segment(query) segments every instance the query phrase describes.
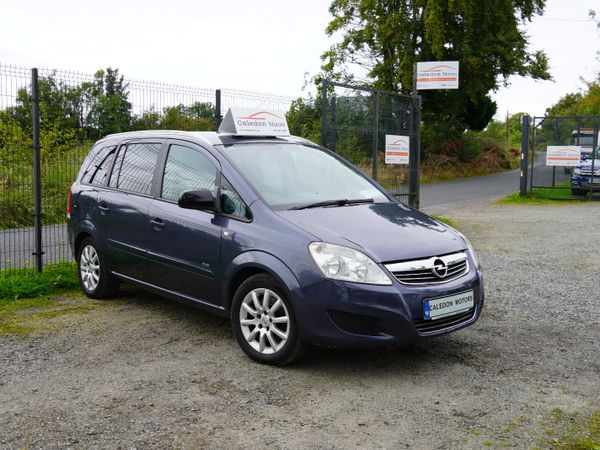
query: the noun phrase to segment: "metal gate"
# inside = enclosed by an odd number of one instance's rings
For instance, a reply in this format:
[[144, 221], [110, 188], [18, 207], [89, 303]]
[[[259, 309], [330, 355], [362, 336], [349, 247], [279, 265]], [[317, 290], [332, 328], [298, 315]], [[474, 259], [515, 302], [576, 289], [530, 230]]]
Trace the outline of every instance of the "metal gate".
[[[348, 160], [368, 175], [375, 179], [397, 198], [419, 209], [420, 120], [420, 107], [421, 97], [417, 95], [407, 95], [323, 80], [321, 144]], [[407, 137], [410, 143], [410, 149], [408, 157], [408, 164], [385, 164], [386, 135]]]
[[[598, 164], [600, 153], [597, 149], [599, 144], [600, 116], [579, 116], [567, 117], [545, 116], [545, 117], [533, 117], [532, 128], [533, 133], [530, 169], [530, 192], [542, 189], [550, 191], [549, 197], [568, 198], [572, 193], [576, 197], [600, 192], [600, 164]], [[556, 166], [548, 165], [548, 146], [581, 146], [581, 159], [578, 167]]]

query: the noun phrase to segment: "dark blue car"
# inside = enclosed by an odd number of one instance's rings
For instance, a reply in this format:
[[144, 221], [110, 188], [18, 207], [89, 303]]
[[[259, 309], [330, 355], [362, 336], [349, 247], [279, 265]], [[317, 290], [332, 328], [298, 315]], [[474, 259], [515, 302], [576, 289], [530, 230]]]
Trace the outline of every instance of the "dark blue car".
[[365, 347], [397, 345], [458, 330], [477, 321], [484, 299], [481, 269], [476, 255], [464, 235], [397, 200], [383, 188], [339, 156], [306, 140], [289, 136], [267, 137], [208, 132], [151, 131], [110, 135], [95, 144], [69, 193], [69, 240], [77, 261], [82, 289], [88, 297], [103, 298], [114, 295], [120, 282], [132, 283], [159, 294], [231, 318], [234, 334], [244, 352], [256, 361], [280, 365], [298, 358], [306, 344], [334, 347]]
[[571, 191], [573, 195], [584, 195], [588, 192], [600, 192], [600, 147], [597, 147], [590, 155], [583, 158], [580, 164], [573, 169], [571, 176]]

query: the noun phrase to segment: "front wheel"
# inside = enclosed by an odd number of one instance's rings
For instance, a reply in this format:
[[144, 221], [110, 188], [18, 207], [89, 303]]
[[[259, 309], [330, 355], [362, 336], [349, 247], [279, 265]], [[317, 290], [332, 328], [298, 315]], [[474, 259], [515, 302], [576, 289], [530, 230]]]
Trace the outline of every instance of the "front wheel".
[[234, 296], [232, 304], [232, 324], [234, 335], [241, 348], [249, 357], [258, 362], [275, 365], [281, 365], [288, 364], [300, 357], [303, 352], [303, 346], [299, 338], [291, 304], [283, 290], [269, 274], [259, 274], [251, 277], [241, 284]]
[[572, 188], [571, 189], [571, 194], [575, 196], [582, 196], [586, 195], [586, 191], [582, 189]]
[[111, 275], [103, 258], [97, 244], [92, 238], [89, 237], [83, 240], [79, 247], [77, 257], [78, 274], [81, 287], [87, 297], [97, 299], [112, 297], [116, 293], [118, 286], [118, 281]]

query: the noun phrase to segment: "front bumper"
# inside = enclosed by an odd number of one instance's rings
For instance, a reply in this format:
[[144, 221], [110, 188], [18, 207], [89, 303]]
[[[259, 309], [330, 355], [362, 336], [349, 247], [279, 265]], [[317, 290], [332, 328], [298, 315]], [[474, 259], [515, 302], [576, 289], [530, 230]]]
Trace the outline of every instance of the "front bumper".
[[596, 180], [600, 180], [600, 176], [597, 175], [593, 177], [584, 175], [571, 175], [571, 188], [582, 189], [582, 190], [598, 192], [600, 191], [600, 182]]
[[[390, 286], [381, 286], [344, 282], [327, 279], [322, 280], [314, 284], [292, 291], [290, 295], [302, 340], [308, 343], [331, 347], [360, 348], [403, 345], [424, 338], [448, 333], [470, 325], [476, 321], [480, 315], [484, 300], [483, 279], [480, 271], [471, 268], [464, 276], [444, 284], [413, 286], [403, 285], [396, 281]], [[463, 292], [469, 290], [474, 290], [475, 306], [470, 311], [443, 319], [425, 321], [423, 317], [423, 300]]]

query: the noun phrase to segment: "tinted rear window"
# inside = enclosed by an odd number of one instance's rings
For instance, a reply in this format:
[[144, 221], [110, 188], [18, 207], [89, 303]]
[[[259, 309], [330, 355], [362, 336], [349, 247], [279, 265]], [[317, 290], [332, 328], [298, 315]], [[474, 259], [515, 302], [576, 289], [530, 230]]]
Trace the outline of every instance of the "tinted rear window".
[[114, 157], [116, 146], [109, 146], [100, 149], [92, 158], [81, 179], [82, 183], [97, 185], [104, 185], [109, 172], [112, 161]]
[[123, 147], [119, 152], [109, 184], [112, 187], [131, 192], [149, 195], [151, 191], [155, 168], [161, 146], [159, 143], [133, 143]]

